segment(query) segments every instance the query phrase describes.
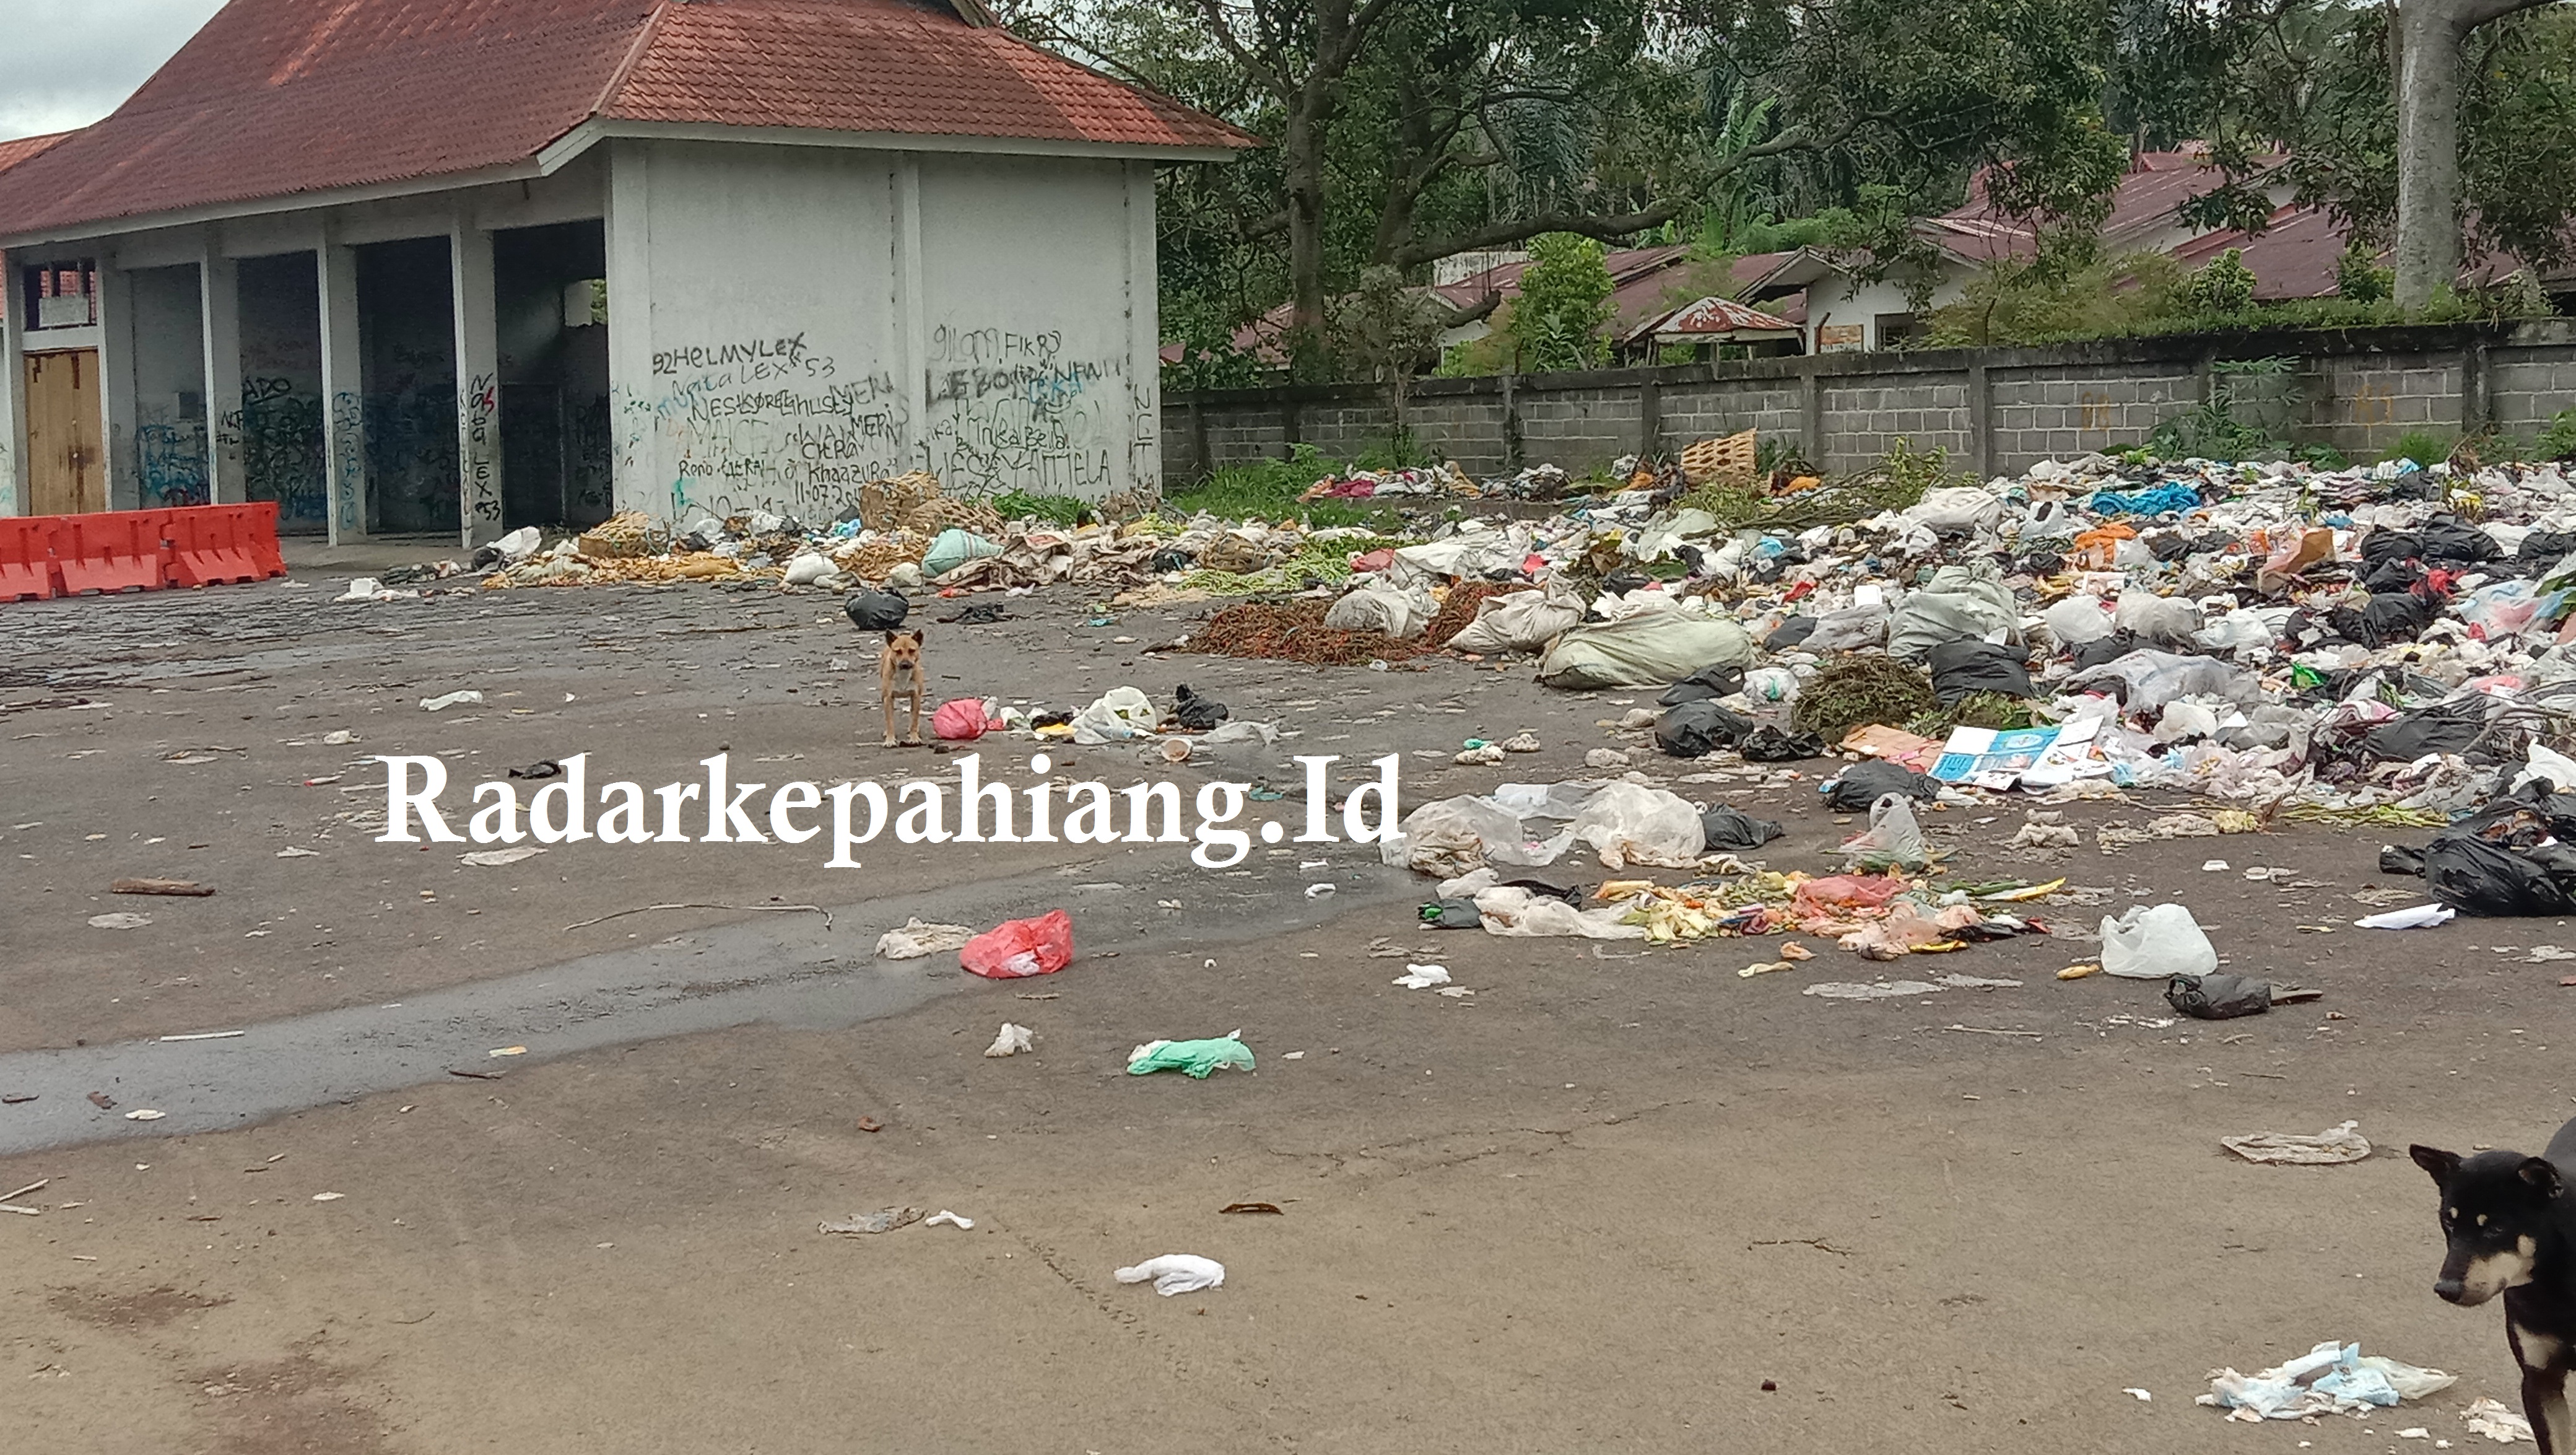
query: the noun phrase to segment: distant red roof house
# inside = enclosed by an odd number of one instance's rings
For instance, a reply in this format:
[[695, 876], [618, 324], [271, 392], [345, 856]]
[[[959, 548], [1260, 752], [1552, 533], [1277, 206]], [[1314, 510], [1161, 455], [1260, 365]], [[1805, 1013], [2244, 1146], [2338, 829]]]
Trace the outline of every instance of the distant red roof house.
[[0, 170], [0, 236], [62, 235], [95, 224], [185, 217], [275, 199], [440, 179], [489, 180], [545, 170], [601, 133], [739, 136], [735, 128], [1025, 140], [1032, 150], [1091, 150], [1105, 155], [1218, 156], [1256, 143], [1249, 135], [1178, 103], [1090, 71], [992, 26], [980, 3], [928, 0], [232, 0], [112, 115]]

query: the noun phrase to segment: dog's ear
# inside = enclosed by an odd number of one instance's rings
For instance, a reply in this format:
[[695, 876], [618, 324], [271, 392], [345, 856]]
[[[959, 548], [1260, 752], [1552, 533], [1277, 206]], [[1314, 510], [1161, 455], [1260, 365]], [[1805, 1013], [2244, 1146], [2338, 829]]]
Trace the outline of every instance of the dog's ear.
[[2411, 1159], [2429, 1174], [2438, 1186], [2446, 1187], [2456, 1174], [2462, 1161], [2458, 1154], [2419, 1144], [2410, 1145], [2409, 1151]]
[[2562, 1189], [2562, 1180], [2557, 1168], [2545, 1158], [2534, 1156], [2525, 1158], [2517, 1168], [2517, 1175], [2545, 1198], [2554, 1198]]
[[915, 640], [916, 644], [920, 644], [926, 641], [926, 633], [923, 627], [916, 626], [908, 630]]

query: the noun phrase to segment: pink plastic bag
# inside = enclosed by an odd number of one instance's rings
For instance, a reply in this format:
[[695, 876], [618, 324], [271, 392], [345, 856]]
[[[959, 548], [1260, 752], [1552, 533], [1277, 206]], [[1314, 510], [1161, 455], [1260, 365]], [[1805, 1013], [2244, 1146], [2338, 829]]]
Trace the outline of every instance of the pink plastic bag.
[[1074, 952], [1070, 915], [1059, 908], [1040, 917], [1008, 921], [967, 941], [959, 952], [961, 966], [972, 974], [995, 979], [1019, 978], [1057, 972], [1069, 963]]
[[933, 714], [932, 725], [934, 736], [943, 740], [971, 740], [983, 734], [988, 726], [982, 701], [978, 699], [955, 699], [940, 705]]

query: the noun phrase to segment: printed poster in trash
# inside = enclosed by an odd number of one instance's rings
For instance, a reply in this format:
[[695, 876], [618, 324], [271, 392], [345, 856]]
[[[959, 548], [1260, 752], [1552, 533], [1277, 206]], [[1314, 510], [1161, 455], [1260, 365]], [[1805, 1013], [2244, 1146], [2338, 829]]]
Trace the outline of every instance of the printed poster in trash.
[[2031, 786], [2054, 786], [2102, 769], [2092, 754], [2092, 741], [2100, 720], [2086, 719], [2071, 723], [2035, 728], [2002, 730], [1962, 727], [1953, 730], [1928, 776], [1949, 783], [1970, 782], [1987, 789], [2006, 790], [2017, 782]]

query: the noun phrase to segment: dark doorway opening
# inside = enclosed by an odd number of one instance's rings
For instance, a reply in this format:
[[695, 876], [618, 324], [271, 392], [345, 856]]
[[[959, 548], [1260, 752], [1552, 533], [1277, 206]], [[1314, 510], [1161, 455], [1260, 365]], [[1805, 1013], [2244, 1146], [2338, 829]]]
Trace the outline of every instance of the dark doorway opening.
[[497, 333], [501, 381], [500, 414], [504, 524], [579, 527], [605, 521], [613, 510], [609, 393], [609, 332], [603, 223], [590, 221], [499, 231], [493, 234]]

